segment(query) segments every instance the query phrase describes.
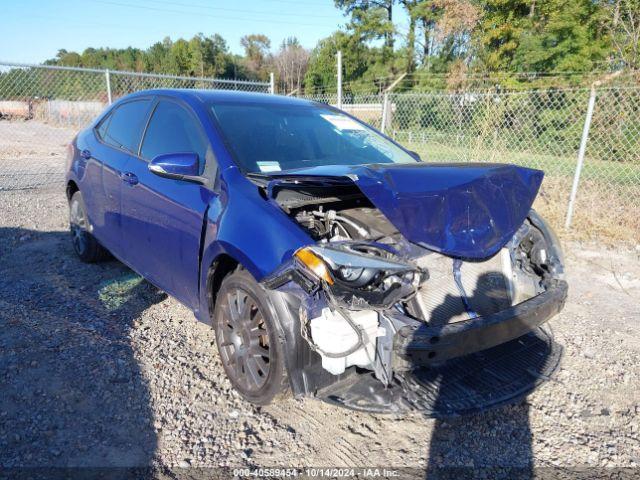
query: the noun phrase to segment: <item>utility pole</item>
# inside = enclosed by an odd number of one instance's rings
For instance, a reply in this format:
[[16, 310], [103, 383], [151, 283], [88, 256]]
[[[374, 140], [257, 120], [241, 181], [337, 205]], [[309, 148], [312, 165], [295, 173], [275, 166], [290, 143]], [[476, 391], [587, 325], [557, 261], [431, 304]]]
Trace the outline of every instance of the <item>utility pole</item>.
[[340, 50], [337, 53], [337, 108], [342, 110], [342, 54]]

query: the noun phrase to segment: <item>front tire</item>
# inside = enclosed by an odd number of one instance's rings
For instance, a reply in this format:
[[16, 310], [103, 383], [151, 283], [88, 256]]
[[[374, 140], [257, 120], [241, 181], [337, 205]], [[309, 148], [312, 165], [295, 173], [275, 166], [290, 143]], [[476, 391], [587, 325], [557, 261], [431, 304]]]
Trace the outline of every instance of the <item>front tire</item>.
[[94, 263], [108, 258], [109, 254], [107, 250], [101, 246], [92, 234], [88, 231], [89, 225], [86, 209], [81, 192], [77, 190], [72, 196], [69, 202], [70, 220], [70, 229], [72, 236], [72, 241], [74, 249], [81, 261], [88, 263]]
[[233, 386], [246, 400], [259, 405], [269, 404], [277, 396], [282, 395], [288, 390], [288, 380], [284, 363], [283, 347], [278, 335], [272, 307], [266, 292], [246, 270], [238, 270], [224, 278], [216, 297], [213, 322], [217, 346], [225, 372]]

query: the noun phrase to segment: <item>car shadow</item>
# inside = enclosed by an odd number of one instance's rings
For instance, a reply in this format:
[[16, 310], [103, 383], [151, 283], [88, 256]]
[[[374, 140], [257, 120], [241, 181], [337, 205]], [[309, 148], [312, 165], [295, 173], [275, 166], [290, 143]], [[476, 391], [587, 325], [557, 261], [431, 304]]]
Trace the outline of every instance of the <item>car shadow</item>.
[[[436, 419], [433, 427], [427, 455], [426, 479], [479, 478], [532, 478], [533, 471], [532, 435], [526, 394], [556, 369], [559, 358], [557, 348], [547, 331], [538, 330], [518, 339], [482, 352], [450, 361], [441, 366], [423, 370], [416, 375], [422, 383], [433, 385], [432, 412]], [[506, 279], [500, 272], [487, 272], [479, 277], [475, 289], [468, 298], [466, 306], [462, 296], [447, 295], [442, 303], [433, 310], [431, 327], [443, 327], [470, 309], [480, 315], [484, 312], [501, 310], [510, 306], [510, 299], [505, 297], [499, 285], [505, 285]]]
[[166, 297], [116, 260], [90, 265], [81, 263], [75, 256], [68, 231], [42, 232], [18, 228], [0, 228], [0, 377], [3, 385], [0, 400], [0, 464], [4, 467], [137, 467], [151, 465], [157, 444], [148, 385], [132, 347], [130, 337], [133, 323], [145, 309]]

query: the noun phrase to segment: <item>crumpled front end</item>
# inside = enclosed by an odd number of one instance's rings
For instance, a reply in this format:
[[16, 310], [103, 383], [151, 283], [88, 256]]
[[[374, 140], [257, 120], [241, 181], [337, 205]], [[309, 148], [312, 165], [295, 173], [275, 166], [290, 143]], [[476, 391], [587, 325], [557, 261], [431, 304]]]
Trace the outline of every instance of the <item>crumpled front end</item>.
[[296, 297], [300, 326], [300, 335], [324, 371], [337, 380], [318, 386], [312, 393], [329, 398], [352, 398], [344, 405], [376, 410], [375, 405], [396, 404], [397, 392], [408, 392], [407, 375], [425, 368], [439, 368], [448, 362], [500, 346], [534, 331], [562, 309], [567, 293], [561, 249], [552, 231], [536, 212], [530, 209], [506, 241], [491, 246], [492, 253], [479, 258], [442, 252], [408, 239], [391, 217], [355, 184], [312, 181], [270, 184], [270, 197], [317, 242], [299, 249], [287, 263], [263, 281], [264, 287]]

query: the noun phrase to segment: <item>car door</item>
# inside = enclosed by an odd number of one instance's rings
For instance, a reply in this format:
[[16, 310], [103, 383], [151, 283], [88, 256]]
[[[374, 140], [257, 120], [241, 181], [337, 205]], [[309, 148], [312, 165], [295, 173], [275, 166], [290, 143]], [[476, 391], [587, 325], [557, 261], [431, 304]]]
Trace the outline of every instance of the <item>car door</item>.
[[187, 181], [163, 178], [148, 170], [149, 161], [161, 154], [186, 152], [198, 154], [200, 173], [214, 180], [216, 164], [210, 144], [196, 115], [186, 104], [170, 98], [160, 97], [155, 104], [141, 144], [139, 155], [128, 162], [125, 174], [135, 178], [137, 182], [124, 185], [122, 199], [122, 222], [128, 263], [157, 286], [168, 292], [190, 307], [196, 307], [198, 299], [199, 252], [205, 212], [213, 193], [208, 187]]
[[121, 196], [123, 183], [131, 181], [124, 173], [125, 167], [133, 155], [138, 152], [140, 141], [152, 102], [151, 96], [125, 102], [118, 105], [99, 123], [94, 131], [96, 142], [89, 153], [99, 168], [91, 177], [91, 183], [83, 193], [96, 238], [117, 257], [122, 258], [124, 251], [122, 240], [121, 209]]

